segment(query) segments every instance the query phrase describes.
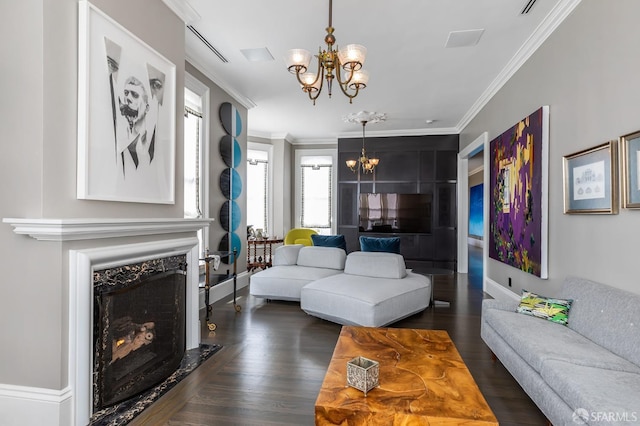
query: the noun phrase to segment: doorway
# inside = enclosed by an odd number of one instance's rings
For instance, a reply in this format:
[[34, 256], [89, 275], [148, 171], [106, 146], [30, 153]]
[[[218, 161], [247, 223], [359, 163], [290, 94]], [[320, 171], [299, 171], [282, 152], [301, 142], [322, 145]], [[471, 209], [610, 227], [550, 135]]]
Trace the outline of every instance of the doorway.
[[[479, 172], [478, 168], [482, 167], [482, 182], [488, 182], [488, 165], [486, 156], [482, 154], [488, 149], [488, 133], [484, 132], [458, 154], [458, 174], [457, 178], [458, 186], [458, 246], [458, 273], [469, 273], [469, 228], [470, 206], [469, 192], [470, 188], [469, 181], [469, 173], [475, 170]], [[482, 249], [482, 285], [484, 290], [486, 284], [486, 279], [487, 251]], [[488, 193], [489, 189], [487, 185], [483, 185], [482, 209], [486, 218]], [[483, 226], [484, 230], [483, 235], [486, 237], [488, 229], [485, 219]], [[482, 158], [482, 162], [478, 162], [478, 158]]]

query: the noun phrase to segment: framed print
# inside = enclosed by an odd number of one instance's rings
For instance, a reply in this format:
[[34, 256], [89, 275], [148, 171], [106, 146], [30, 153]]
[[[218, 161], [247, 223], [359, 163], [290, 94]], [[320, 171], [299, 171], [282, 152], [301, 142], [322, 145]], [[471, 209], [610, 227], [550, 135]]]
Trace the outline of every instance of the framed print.
[[640, 208], [640, 131], [625, 135], [620, 138], [622, 154], [622, 168], [623, 204], [623, 208], [631, 208], [635, 209]]
[[87, 1], [83, 0], [79, 2], [79, 69], [77, 198], [82, 199], [167, 204], [174, 204], [175, 180], [176, 66]]
[[569, 155], [563, 157], [564, 201], [564, 214], [585, 214], [589, 213], [602, 214], [614, 214], [618, 213], [617, 196], [617, 141], [614, 140], [598, 146]]
[[549, 107], [543, 106], [523, 118], [490, 142], [489, 149], [489, 205], [488, 218], [489, 226], [488, 245], [489, 257], [503, 263], [543, 279], [548, 279], [548, 197]]

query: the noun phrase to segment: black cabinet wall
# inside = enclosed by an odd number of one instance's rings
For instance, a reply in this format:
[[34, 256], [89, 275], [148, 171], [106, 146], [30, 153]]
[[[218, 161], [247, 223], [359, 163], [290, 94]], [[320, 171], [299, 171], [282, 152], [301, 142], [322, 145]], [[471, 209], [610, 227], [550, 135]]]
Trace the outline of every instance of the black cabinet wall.
[[[367, 156], [379, 158], [380, 162], [373, 174], [353, 173], [345, 164], [345, 160], [358, 158], [362, 145], [362, 139], [339, 139], [338, 148], [338, 232], [346, 236], [348, 252], [360, 249], [359, 235], [388, 237], [398, 235], [401, 240], [401, 252], [405, 258], [408, 267], [431, 266], [455, 269], [457, 252], [457, 157], [459, 142], [459, 135], [429, 135], [424, 136], [372, 137], [365, 140]], [[359, 198], [361, 193], [431, 194], [431, 202], [430, 233], [383, 233], [363, 232], [359, 227]]]

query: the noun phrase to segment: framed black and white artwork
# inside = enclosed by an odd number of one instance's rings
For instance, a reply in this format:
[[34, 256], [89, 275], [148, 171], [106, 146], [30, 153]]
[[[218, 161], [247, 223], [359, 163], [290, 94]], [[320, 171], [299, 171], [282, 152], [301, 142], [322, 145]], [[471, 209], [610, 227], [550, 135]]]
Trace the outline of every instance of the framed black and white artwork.
[[77, 197], [81, 199], [166, 204], [173, 204], [175, 200], [176, 66], [89, 2], [82, 0], [79, 4], [79, 80]]

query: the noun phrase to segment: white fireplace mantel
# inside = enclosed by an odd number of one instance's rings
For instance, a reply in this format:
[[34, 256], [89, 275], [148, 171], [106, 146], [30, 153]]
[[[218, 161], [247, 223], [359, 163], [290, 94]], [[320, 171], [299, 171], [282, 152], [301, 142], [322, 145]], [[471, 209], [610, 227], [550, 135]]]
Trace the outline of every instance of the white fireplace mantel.
[[[153, 218], [99, 218], [63, 219], [3, 218], [3, 222], [11, 225], [16, 234], [29, 236], [39, 241], [50, 242], [84, 241], [81, 248], [69, 247], [67, 265], [69, 277], [69, 332], [68, 387], [61, 391], [44, 390], [57, 396], [53, 402], [47, 393], [43, 398], [41, 389], [25, 388], [19, 396], [25, 401], [22, 405], [12, 403], [17, 407], [16, 412], [26, 407], [39, 413], [54, 411], [60, 420], [57, 424], [79, 426], [88, 424], [92, 413], [92, 369], [93, 270], [184, 254], [188, 265], [199, 265], [199, 250], [196, 232], [210, 225], [213, 219]], [[198, 347], [200, 340], [199, 307], [199, 268], [188, 267], [187, 271], [186, 318], [186, 349]], [[157, 236], [151, 241], [104, 241], [112, 237]], [[0, 412], [4, 407], [7, 391], [0, 390]], [[95, 244], [87, 243], [93, 240]]]
[[143, 219], [131, 218], [126, 219], [114, 218], [51, 219], [9, 218], [4, 218], [3, 222], [12, 226], [16, 234], [27, 235], [37, 240], [46, 241], [67, 241], [150, 235], [178, 233], [183, 232], [194, 232], [209, 225], [214, 219], [155, 218], [147, 218]]

